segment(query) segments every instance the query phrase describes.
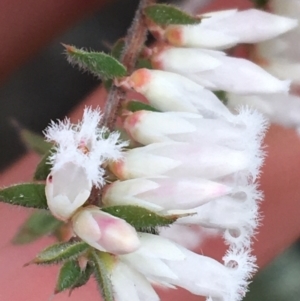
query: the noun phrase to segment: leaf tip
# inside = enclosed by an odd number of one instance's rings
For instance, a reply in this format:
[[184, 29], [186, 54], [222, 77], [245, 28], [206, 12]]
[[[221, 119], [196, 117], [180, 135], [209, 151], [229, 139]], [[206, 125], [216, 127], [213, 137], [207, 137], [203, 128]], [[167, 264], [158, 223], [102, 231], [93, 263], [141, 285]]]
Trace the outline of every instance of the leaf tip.
[[60, 44], [66, 49], [64, 50], [68, 53], [73, 53], [77, 50], [76, 49], [74, 46], [62, 43]]

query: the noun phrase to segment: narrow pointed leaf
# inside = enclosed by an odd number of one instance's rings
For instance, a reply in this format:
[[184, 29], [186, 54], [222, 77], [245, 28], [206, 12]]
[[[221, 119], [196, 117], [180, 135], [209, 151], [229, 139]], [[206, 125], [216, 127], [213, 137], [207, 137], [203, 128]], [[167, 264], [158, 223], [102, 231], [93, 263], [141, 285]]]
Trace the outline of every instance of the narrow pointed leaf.
[[63, 243], [58, 243], [51, 246], [45, 249], [37, 255], [35, 259], [34, 259], [28, 264], [32, 263], [41, 264], [51, 264], [68, 261], [68, 260], [72, 260], [77, 258], [88, 250], [90, 247], [89, 245], [83, 242], [65, 242]]
[[40, 155], [44, 155], [50, 150], [53, 145], [45, 140], [43, 136], [26, 129], [22, 128], [24, 129], [20, 129], [20, 135], [22, 140], [27, 148], [32, 150]]
[[80, 276], [78, 280], [72, 287], [70, 293], [76, 288], [78, 288], [84, 285], [88, 282], [90, 278], [93, 273], [94, 269], [90, 264], [87, 264], [86, 268], [82, 271], [81, 272]]
[[96, 280], [104, 301], [114, 301], [112, 284], [110, 279], [111, 269], [111, 264], [113, 260], [112, 256], [110, 254], [94, 250], [91, 254], [91, 261], [93, 264], [94, 268], [94, 272], [95, 278]]
[[137, 60], [136, 67], [135, 65], [136, 69], [146, 68], [147, 69], [153, 69], [152, 65], [150, 60], [144, 58], [140, 58]]
[[58, 293], [63, 291], [67, 289], [71, 289], [72, 288], [77, 284], [81, 277], [81, 273], [82, 273], [79, 265], [77, 261], [75, 260], [71, 260], [64, 263], [60, 270], [57, 282], [56, 284], [55, 293]]
[[190, 15], [174, 6], [169, 5], [165, 4], [154, 4], [145, 8], [144, 12], [146, 16], [147, 17], [152, 21], [158, 25], [163, 26], [173, 24], [197, 24], [201, 22], [201, 19]]
[[120, 60], [122, 53], [123, 50], [125, 45], [125, 39], [123, 38], [119, 39], [118, 39], [113, 46], [112, 51], [111, 49], [111, 54], [115, 59]]
[[53, 165], [49, 164], [49, 159], [55, 150], [52, 147], [44, 156], [39, 163], [35, 171], [34, 177], [33, 179], [37, 181], [45, 181], [48, 175], [51, 171], [52, 166]]
[[137, 231], [148, 232], [155, 232], [156, 227], [168, 226], [175, 222], [178, 218], [183, 216], [177, 215], [169, 215], [163, 216], [142, 207], [130, 205], [123, 206], [114, 206], [102, 208], [103, 211], [120, 218], [123, 219], [134, 227]]
[[94, 75], [102, 79], [111, 79], [126, 76], [126, 67], [119, 62], [118, 60], [111, 56], [102, 52], [91, 52], [75, 48], [74, 46], [65, 45], [68, 61], [72, 64], [77, 65], [82, 70], [91, 72]]
[[63, 223], [54, 218], [49, 211], [42, 210], [33, 213], [25, 222], [21, 227], [16, 235], [13, 240], [13, 243], [18, 244], [24, 244], [32, 242], [42, 237], [42, 236], [52, 234], [59, 228], [63, 225]]
[[128, 102], [127, 103], [125, 107], [128, 110], [132, 112], [140, 111], [141, 110], [145, 110], [150, 111], [159, 112], [158, 110], [147, 104], [137, 101], [132, 100]]
[[0, 190], [0, 202], [9, 203], [7, 204], [15, 205], [32, 208], [43, 209], [48, 209], [45, 193], [45, 184], [29, 183], [24, 183], [22, 184], [17, 184]]

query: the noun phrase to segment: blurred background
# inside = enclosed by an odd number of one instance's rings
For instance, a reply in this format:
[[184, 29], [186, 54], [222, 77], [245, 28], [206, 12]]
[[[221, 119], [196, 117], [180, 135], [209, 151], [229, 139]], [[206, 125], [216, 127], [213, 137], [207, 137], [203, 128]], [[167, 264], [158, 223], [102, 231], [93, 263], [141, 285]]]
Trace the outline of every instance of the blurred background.
[[[138, 2], [137, 0], [114, 0], [103, 4], [99, 1], [90, 1], [90, 6], [78, 7], [78, 11], [66, 11], [61, 17], [66, 20], [60, 31], [56, 29], [55, 33], [46, 32], [44, 38], [42, 36], [34, 51], [28, 51], [28, 44], [34, 43], [33, 38], [23, 25], [22, 20], [13, 20], [21, 15], [26, 16], [21, 7], [10, 7], [14, 1], [0, 1], [0, 23], [8, 24], [0, 29], [1, 44], [0, 59], [0, 174], [17, 159], [24, 154], [26, 150], [19, 137], [17, 129], [13, 124], [13, 120], [18, 122], [22, 126], [40, 134], [51, 119], [63, 118], [77, 104], [101, 83], [89, 74], [83, 74], [68, 64], [63, 54], [63, 48], [60, 43], [64, 43], [99, 51], [109, 51], [108, 47], [114, 43], [118, 38], [124, 36], [131, 21]], [[250, 287], [250, 293], [246, 296], [245, 301], [300, 301], [300, 242], [297, 242], [266, 267], [258, 273]], [[183, 5], [187, 10], [204, 9], [214, 0], [193, 0], [191, 1], [175, 1]], [[241, 7], [246, 7], [251, 5], [249, 0], [239, 1], [229, 1], [233, 8], [237, 3]], [[10, 39], [18, 40], [20, 34], [20, 43], [15, 43], [12, 50], [5, 52], [6, 46], [12, 47], [9, 43]], [[18, 13], [6, 21], [6, 12]], [[35, 3], [35, 1], [27, 0], [22, 3], [30, 7], [30, 2]], [[18, 26], [15, 31], [10, 26], [11, 21]], [[219, 5], [218, 9], [227, 8], [224, 1], [224, 8]], [[57, 20], [53, 18], [54, 28]], [[68, 1], [60, 1], [62, 5]], [[85, 10], [81, 14], [80, 9]]]

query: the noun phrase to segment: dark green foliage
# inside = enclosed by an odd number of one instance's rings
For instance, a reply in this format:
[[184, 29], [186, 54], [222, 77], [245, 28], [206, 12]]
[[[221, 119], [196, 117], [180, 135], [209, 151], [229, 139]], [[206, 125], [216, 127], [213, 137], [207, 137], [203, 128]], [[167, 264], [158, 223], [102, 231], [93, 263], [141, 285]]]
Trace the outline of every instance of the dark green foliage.
[[197, 24], [201, 22], [201, 19], [192, 16], [174, 6], [169, 5], [165, 4], [155, 4], [148, 6], [144, 11], [145, 15], [152, 21], [158, 25], [163, 26], [169, 25], [172, 24], [180, 24], [184, 25], [191, 24]]
[[47, 209], [47, 203], [45, 193], [45, 184], [29, 183], [24, 183], [22, 184], [17, 184], [0, 190], [0, 202], [9, 203], [7, 204], [15, 205], [32, 208], [43, 209]]
[[25, 222], [21, 227], [16, 235], [13, 240], [13, 243], [18, 244], [24, 244], [32, 242], [40, 238], [45, 235], [53, 234], [55, 231], [61, 227], [63, 223], [52, 216], [49, 211], [41, 210], [33, 213]]

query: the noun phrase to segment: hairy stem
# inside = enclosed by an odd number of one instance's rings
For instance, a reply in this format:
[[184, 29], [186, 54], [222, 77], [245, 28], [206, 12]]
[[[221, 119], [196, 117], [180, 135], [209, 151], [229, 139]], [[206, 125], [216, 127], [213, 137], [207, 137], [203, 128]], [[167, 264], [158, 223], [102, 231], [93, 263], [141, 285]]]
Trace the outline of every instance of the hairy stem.
[[[125, 41], [125, 45], [121, 57], [121, 62], [126, 66], [128, 74], [132, 73], [141, 50], [146, 40], [147, 33], [147, 29], [144, 18], [143, 11], [146, 6], [155, 2], [155, 0], [141, 0], [137, 10], [132, 24], [128, 31]], [[117, 116], [117, 112], [122, 101], [125, 100], [125, 92], [113, 85], [110, 90], [104, 110], [103, 125], [107, 127], [111, 130], [114, 129], [115, 124]]]
[[[147, 34], [147, 29], [143, 14], [144, 8], [150, 4], [155, 2], [155, 0], [140, 0], [133, 22], [127, 33], [125, 40], [125, 45], [121, 57], [120, 61], [126, 66], [128, 74], [132, 73], [136, 64], [139, 55], [146, 40]], [[121, 102], [125, 100], [126, 94], [124, 91], [114, 85], [112, 85], [108, 95], [104, 110], [104, 115], [102, 121], [102, 125], [106, 126], [110, 130], [114, 129], [117, 117], [117, 112], [120, 106]], [[93, 187], [88, 203], [97, 206], [101, 206], [101, 202], [102, 190], [95, 187]]]

